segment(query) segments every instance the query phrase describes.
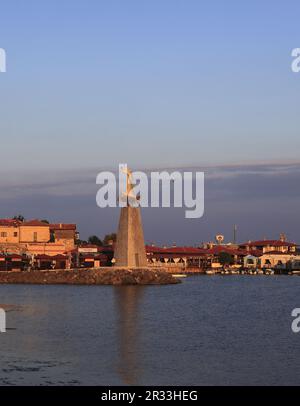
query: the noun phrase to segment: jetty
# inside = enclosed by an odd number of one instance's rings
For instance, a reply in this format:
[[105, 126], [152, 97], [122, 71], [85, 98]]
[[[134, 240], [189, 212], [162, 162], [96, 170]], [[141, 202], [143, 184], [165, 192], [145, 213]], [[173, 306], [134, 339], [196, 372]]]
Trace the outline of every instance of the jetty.
[[58, 284], [71, 285], [163, 285], [180, 283], [180, 281], [165, 271], [160, 269], [138, 268], [127, 269], [114, 267], [105, 267], [107, 268], [91, 269], [50, 270], [41, 270], [14, 272], [0, 272], [0, 284], [29, 284], [52, 285]]

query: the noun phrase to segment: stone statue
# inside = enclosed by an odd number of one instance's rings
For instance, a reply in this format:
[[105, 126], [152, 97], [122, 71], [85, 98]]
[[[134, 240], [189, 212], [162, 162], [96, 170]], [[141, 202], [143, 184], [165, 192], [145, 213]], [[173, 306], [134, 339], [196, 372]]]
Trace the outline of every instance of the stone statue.
[[114, 256], [114, 265], [118, 267], [146, 267], [147, 263], [144, 239], [140, 208], [139, 206], [133, 203], [139, 200], [139, 196], [136, 196], [132, 191], [134, 186], [132, 176], [132, 172], [126, 168], [125, 171], [127, 177], [126, 186], [126, 191], [121, 195], [121, 200], [126, 200], [126, 206], [121, 208], [120, 217]]

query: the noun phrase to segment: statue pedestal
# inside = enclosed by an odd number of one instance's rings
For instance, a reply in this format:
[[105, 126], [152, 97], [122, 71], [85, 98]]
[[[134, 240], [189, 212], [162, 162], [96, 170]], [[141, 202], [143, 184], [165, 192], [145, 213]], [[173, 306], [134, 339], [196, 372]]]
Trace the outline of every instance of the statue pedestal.
[[128, 206], [128, 207], [121, 208], [120, 218], [114, 257], [115, 259], [115, 266], [122, 267], [146, 267], [147, 263], [143, 231], [140, 208], [132, 207]]

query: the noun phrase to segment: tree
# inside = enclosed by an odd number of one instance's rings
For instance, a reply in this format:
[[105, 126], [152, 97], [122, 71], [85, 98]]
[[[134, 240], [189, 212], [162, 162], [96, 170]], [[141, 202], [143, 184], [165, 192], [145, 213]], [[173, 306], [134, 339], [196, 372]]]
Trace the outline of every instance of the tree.
[[88, 239], [88, 243], [91, 244], [95, 245], [102, 246], [103, 244], [100, 238], [99, 238], [95, 235], [91, 236]]
[[49, 221], [45, 219], [42, 219], [41, 222], [48, 224], [49, 224]]
[[232, 265], [234, 262], [234, 256], [229, 253], [225, 252], [221, 252], [219, 255], [219, 262], [223, 265]]
[[84, 245], [88, 243], [87, 242], [86, 240], [76, 239], [75, 241], [75, 245], [78, 246]]
[[25, 217], [23, 215], [19, 214], [20, 215], [16, 215], [12, 218], [15, 220], [17, 220], [23, 222], [25, 221]]
[[109, 245], [111, 241], [114, 242], [116, 242], [117, 237], [116, 233], [113, 233], [105, 235], [103, 242], [104, 245]]
[[53, 230], [50, 230], [50, 243], [55, 243], [55, 234]]

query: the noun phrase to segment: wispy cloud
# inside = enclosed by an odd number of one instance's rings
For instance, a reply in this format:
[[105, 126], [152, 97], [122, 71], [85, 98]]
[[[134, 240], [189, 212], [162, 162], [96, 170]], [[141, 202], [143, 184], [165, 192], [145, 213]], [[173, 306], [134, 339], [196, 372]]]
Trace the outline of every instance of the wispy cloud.
[[[63, 196], [82, 195], [89, 195], [97, 190], [96, 181], [97, 174], [102, 170], [110, 170], [117, 173], [116, 169], [108, 168], [94, 168], [96, 169], [84, 170], [65, 171], [14, 173], [0, 174], [1, 199], [8, 199], [15, 197], [29, 196], [34, 194], [43, 195]], [[292, 164], [271, 164], [249, 165], [238, 165], [216, 166], [173, 168], [153, 168], [152, 171], [161, 171], [166, 170], [170, 172], [175, 171], [204, 171], [208, 188], [210, 185], [219, 187], [224, 191], [229, 184], [232, 188], [235, 184], [241, 191], [245, 189], [254, 192], [258, 192], [262, 187], [266, 189], [272, 189], [280, 185], [280, 189], [290, 187], [292, 193], [292, 186], [300, 176], [300, 163]], [[149, 173], [150, 169], [143, 169]]]
[[[298, 209], [300, 201], [300, 164], [275, 164], [180, 168], [180, 170], [200, 170], [206, 173], [205, 200], [205, 213], [203, 218], [192, 221], [185, 219], [183, 209], [144, 209], [143, 214], [146, 240], [164, 243], [176, 242], [191, 244], [213, 239], [215, 234], [224, 233], [227, 239], [231, 240], [233, 224], [239, 224], [239, 239], [243, 240], [266, 237], [278, 237], [280, 232], [286, 232], [291, 240], [300, 241], [298, 218]], [[106, 168], [97, 168], [89, 170], [32, 174], [27, 173], [5, 176], [0, 174], [0, 186], [1, 190], [0, 207], [1, 217], [8, 217], [21, 212], [28, 218], [47, 218], [52, 221], [76, 222], [83, 237], [93, 234], [103, 235], [107, 232], [116, 231], [119, 209], [99, 209], [96, 205], [95, 197], [97, 192], [96, 177], [98, 172]], [[178, 168], [169, 168], [166, 170], [178, 170]]]

